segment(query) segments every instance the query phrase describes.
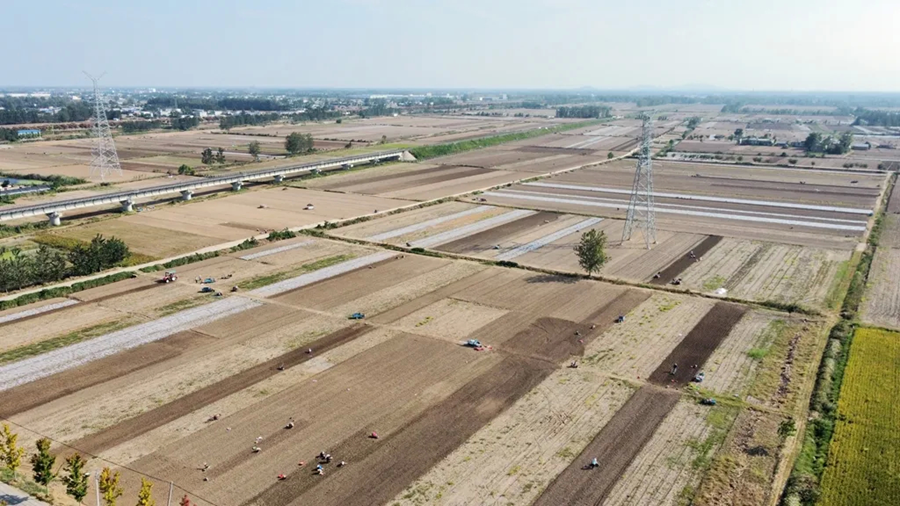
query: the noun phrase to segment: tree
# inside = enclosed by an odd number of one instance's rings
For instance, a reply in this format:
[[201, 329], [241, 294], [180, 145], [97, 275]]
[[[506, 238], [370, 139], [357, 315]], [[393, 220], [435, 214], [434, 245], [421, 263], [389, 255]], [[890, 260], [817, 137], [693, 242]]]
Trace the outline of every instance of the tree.
[[155, 502], [152, 497], [152, 490], [153, 483], [149, 481], [142, 477], [141, 480], [141, 488], [138, 495], [138, 501], [136, 506], [155, 506]]
[[687, 126], [688, 129], [691, 130], [695, 129], [700, 123], [702, 119], [697, 116], [695, 116], [688, 119]]
[[24, 448], [17, 446], [17, 442], [18, 434], [12, 433], [8, 424], [4, 422], [0, 434], [0, 450], [2, 450], [2, 460], [6, 468], [14, 474], [21, 464], [21, 460], [25, 452]]
[[607, 159], [611, 159], [614, 158], [615, 154], [614, 156], [613, 152], [609, 152], [607, 156]]
[[255, 161], [259, 161], [260, 147], [260, 143], [257, 141], [252, 141], [248, 147], [248, 153], [253, 156]]
[[185, 494], [182, 498], [180, 502], [180, 506], [192, 506], [192, 504], [189, 499], [187, 495]]
[[734, 132], [734, 139], [735, 137], [738, 141], [739, 142], [742, 137], [744, 132], [742, 128], [737, 128]]
[[186, 164], [182, 164], [178, 169], [178, 174], [183, 175], [193, 175], [195, 174], [195, 170], [191, 167]]
[[224, 164], [226, 161], [223, 148], [219, 147], [215, 156], [215, 161], [220, 164]]
[[100, 271], [114, 266], [127, 258], [130, 252], [127, 246], [122, 240], [115, 237], [107, 239], [98, 233], [89, 244], [79, 244], [69, 254], [69, 260], [72, 264], [72, 272], [77, 275], [85, 275]]
[[75, 453], [66, 458], [66, 464], [63, 470], [67, 473], [61, 478], [66, 487], [66, 493], [80, 503], [87, 494], [88, 488], [88, 477], [84, 470], [86, 461], [79, 453]]
[[844, 132], [840, 137], [838, 143], [838, 154], [844, 154], [850, 151], [853, 141], [853, 134], [850, 132]]
[[814, 152], [819, 150], [822, 142], [822, 135], [817, 132], [811, 132], [807, 137], [804, 142], [804, 147], [807, 152]]
[[310, 134], [302, 134], [298, 132], [293, 132], [287, 136], [285, 142], [285, 149], [292, 155], [311, 152], [313, 149], [314, 142]]
[[36, 483], [46, 486], [57, 476], [52, 472], [52, 468], [55, 463], [56, 458], [50, 452], [51, 441], [46, 438], [42, 438], [36, 441], [37, 453], [32, 455], [30, 461], [32, 465], [33, 473], [33, 477]]
[[386, 135], [382, 135], [381, 139], [380, 144], [385, 144], [387, 143], [387, 139]]
[[67, 272], [67, 267], [65, 255], [59, 251], [42, 244], [39, 247], [33, 258], [33, 272], [32, 277], [35, 282], [42, 283], [54, 282], [64, 278]]
[[204, 165], [211, 165], [214, 161], [214, 156], [211, 148], [207, 148], [202, 151], [201, 156], [201, 163]]
[[112, 473], [108, 467], [104, 467], [99, 478], [99, 488], [105, 504], [108, 506], [115, 506], [117, 498], [121, 497], [123, 493], [123, 489], [119, 484], [120, 477], [119, 472]]
[[580, 242], [576, 245], [574, 249], [578, 258], [580, 266], [586, 271], [589, 276], [594, 272], [599, 270], [608, 259], [605, 252], [606, 238], [604, 231], [590, 230], [582, 234]]

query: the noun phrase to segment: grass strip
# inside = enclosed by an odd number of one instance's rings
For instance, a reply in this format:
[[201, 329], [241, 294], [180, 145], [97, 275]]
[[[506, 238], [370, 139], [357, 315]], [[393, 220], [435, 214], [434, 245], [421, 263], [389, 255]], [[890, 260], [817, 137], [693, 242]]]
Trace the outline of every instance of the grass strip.
[[305, 273], [311, 272], [335, 265], [351, 259], [355, 256], [351, 254], [342, 254], [324, 258], [304, 265], [298, 268], [263, 276], [256, 277], [238, 284], [239, 288], [246, 290], [251, 290], [275, 283]]
[[414, 147], [408, 151], [418, 160], [422, 160], [484, 148], [546, 135], [585, 127], [603, 122], [603, 120], [596, 120], [562, 125], [550, 128], [543, 128], [476, 139], [467, 140], [444, 144]]
[[8, 363], [43, 354], [53, 350], [61, 348], [97, 337], [124, 328], [132, 323], [129, 319], [103, 323], [39, 342], [22, 346], [0, 353], [0, 364]]

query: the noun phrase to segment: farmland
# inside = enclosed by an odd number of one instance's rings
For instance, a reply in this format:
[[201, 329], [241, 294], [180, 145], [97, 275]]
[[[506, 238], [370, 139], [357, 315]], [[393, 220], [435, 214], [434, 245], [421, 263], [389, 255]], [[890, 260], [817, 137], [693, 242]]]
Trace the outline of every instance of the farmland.
[[900, 335], [889, 331], [863, 328], [856, 333], [837, 409], [839, 414], [822, 483], [823, 490], [821, 501], [822, 505], [895, 504], [900, 498], [900, 485], [895, 474], [891, 470], [900, 459], [898, 435], [896, 428], [898, 417], [897, 399], [900, 392], [896, 371], [900, 356]]
[[[626, 118], [410, 163], [393, 163], [268, 184], [252, 184], [237, 192], [201, 195], [191, 202], [149, 202], [140, 212], [117, 217], [81, 218], [39, 233], [84, 241], [98, 234], [120, 237], [137, 253], [162, 260], [198, 251], [219, 251], [215, 256], [177, 266], [177, 281], [158, 283], [162, 272], [136, 271], [136, 277], [0, 312], [0, 417], [13, 423], [26, 447], [45, 434], [60, 457], [78, 451], [90, 457], [88, 469], [117, 468], [128, 493], [138, 490], [141, 477], [173, 482], [178, 497], [186, 493], [197, 505], [394, 504], [766, 504], [777, 500], [795, 453], [796, 438], [778, 434], [782, 420], [804, 420], [827, 328], [841, 304], [850, 272], [888, 178], [884, 174], [669, 161], [657, 162], [657, 243], [648, 249], [640, 238], [621, 241], [635, 159], [619, 159], [639, 143], [640, 121]], [[259, 136], [271, 157], [282, 156], [277, 140], [289, 129], [313, 135], [323, 151], [347, 142], [365, 145], [347, 149], [377, 149], [381, 136], [413, 147], [561, 123], [550, 119], [446, 115], [239, 128], [227, 133], [150, 134], [122, 142], [133, 171], [154, 174], [148, 166], [173, 164], [216, 139], [235, 145]], [[585, 277], [573, 248], [588, 229], [605, 233], [607, 260], [593, 280]], [[653, 129], [660, 138], [679, 138], [685, 124], [674, 113]], [[271, 230], [314, 228], [282, 240], [264, 239]], [[887, 291], [869, 313], [889, 315]], [[28, 232], [8, 240], [28, 245]], [[231, 249], [252, 235], [260, 242]], [[315, 458], [324, 448], [337, 462]], [[596, 457], [598, 469], [584, 469]]]

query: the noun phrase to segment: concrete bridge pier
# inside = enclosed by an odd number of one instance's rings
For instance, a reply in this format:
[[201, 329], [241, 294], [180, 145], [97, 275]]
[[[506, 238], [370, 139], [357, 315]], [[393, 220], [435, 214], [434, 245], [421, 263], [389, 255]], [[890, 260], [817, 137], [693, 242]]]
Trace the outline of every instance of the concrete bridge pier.
[[191, 190], [185, 190], [181, 191], [181, 200], [186, 201], [188, 201], [192, 199], [193, 191]]
[[242, 188], [242, 182], [240, 181], [236, 181], [232, 183], [232, 190], [235, 191], [240, 191]]
[[122, 207], [122, 212], [124, 213], [133, 212], [133, 201], [130, 199], [126, 199], [128, 200], [123, 200], [120, 202]]
[[278, 183], [279, 184], [283, 182], [284, 180], [284, 175], [278, 175], [274, 176], [274, 183]]
[[61, 225], [61, 221], [62, 213], [58, 212], [50, 212], [52, 213], [47, 213], [50, 223], [53, 226], [59, 226]]

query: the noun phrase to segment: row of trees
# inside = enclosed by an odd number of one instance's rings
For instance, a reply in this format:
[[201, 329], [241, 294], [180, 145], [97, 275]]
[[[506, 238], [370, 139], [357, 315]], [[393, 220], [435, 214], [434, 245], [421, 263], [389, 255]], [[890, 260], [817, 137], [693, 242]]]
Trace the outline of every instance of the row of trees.
[[182, 116], [174, 115], [170, 119], [170, 128], [177, 130], [185, 131], [198, 126], [200, 122], [200, 118], [193, 116]]
[[854, 112], [856, 118], [853, 125], [874, 125], [888, 127], [893, 127], [900, 126], [900, 112], [885, 111], [879, 110], [870, 110], [861, 108], [857, 108]]
[[243, 114], [225, 116], [220, 119], [219, 128], [223, 130], [228, 130], [234, 127], [241, 126], [246, 126], [263, 125], [277, 120], [281, 118], [281, 115], [277, 113], [259, 114], [251, 114], [241, 113]]
[[302, 134], [298, 132], [293, 132], [287, 136], [285, 142], [285, 148], [288, 153], [292, 155], [303, 154], [312, 152], [314, 149], [314, 142], [311, 134]]
[[59, 281], [68, 277], [96, 273], [119, 264], [129, 256], [129, 250], [123, 241], [114, 237], [107, 239], [98, 234], [90, 243], [78, 243], [67, 253], [42, 243], [34, 254], [26, 254], [17, 248], [9, 249], [0, 247], [0, 290], [7, 292], [31, 286]]
[[582, 106], [565, 106], [557, 108], [556, 113], [556, 117], [561, 118], [594, 118], [609, 117], [610, 113], [610, 108], [605, 106], [593, 105], [586, 105]]
[[0, 110], [0, 124], [46, 123], [59, 122], [78, 122], [88, 120], [93, 114], [93, 109], [90, 103], [73, 101], [68, 103], [64, 106], [56, 113], [48, 113], [42, 112], [37, 108], [23, 108], [15, 107]]
[[[45, 487], [58, 478], [65, 485], [67, 494], [80, 503], [86, 498], [89, 488], [89, 474], [84, 470], [88, 461], [77, 452], [65, 458], [65, 462], [55, 473], [56, 457], [50, 452], [51, 442], [47, 437], [36, 440], [36, 452], [30, 456], [29, 461], [32, 466], [32, 475], [34, 482]], [[18, 445], [18, 434], [12, 432], [8, 423], [3, 423], [0, 429], [0, 462], [14, 477], [26, 453], [24, 448]], [[105, 506], [116, 506], [118, 499], [125, 494], [120, 482], [120, 473], [104, 466], [98, 478], [99, 491]], [[137, 506], [154, 506], [155, 502], [152, 496], [153, 483], [142, 477]], [[180, 502], [180, 506], [192, 506], [189, 498], [185, 494]]]
[[123, 133], [128, 134], [162, 128], [163, 125], [161, 121], [155, 120], [150, 121], [130, 121], [121, 123], [120, 128]]

